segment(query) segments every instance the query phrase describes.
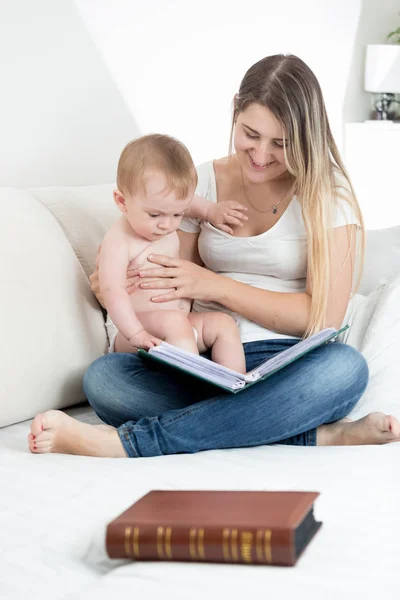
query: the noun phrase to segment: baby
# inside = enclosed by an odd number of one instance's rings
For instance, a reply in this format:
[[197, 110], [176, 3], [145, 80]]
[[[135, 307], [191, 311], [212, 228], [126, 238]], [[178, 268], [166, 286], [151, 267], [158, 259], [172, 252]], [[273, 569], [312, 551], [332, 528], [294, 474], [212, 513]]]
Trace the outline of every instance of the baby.
[[213, 361], [240, 372], [245, 372], [245, 358], [237, 326], [231, 316], [221, 312], [192, 313], [190, 300], [182, 299], [156, 304], [151, 301], [154, 291], [139, 288], [130, 295], [126, 289], [126, 273], [128, 265], [132, 260], [135, 267], [154, 266], [146, 260], [150, 254], [160, 254], [179, 258], [179, 240], [176, 232], [185, 213], [189, 216], [205, 219], [226, 230], [228, 221], [224, 221], [229, 211], [229, 203], [213, 203], [198, 197], [192, 202], [197, 183], [197, 174], [190, 154], [182, 143], [166, 135], [154, 134], [142, 137], [127, 144], [122, 153], [118, 164], [117, 181], [118, 189], [114, 191], [114, 200], [122, 215], [104, 237], [98, 258], [100, 291], [104, 299], [105, 306], [118, 331], [115, 343], [116, 350], [120, 352], [135, 352], [139, 348], [148, 349], [164, 341], [188, 351], [198, 354], [210, 349]]

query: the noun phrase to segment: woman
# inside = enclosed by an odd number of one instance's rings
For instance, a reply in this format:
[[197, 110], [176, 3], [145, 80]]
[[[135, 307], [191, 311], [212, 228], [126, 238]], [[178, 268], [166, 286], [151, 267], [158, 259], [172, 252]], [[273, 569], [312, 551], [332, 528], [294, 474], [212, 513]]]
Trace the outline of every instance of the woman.
[[[237, 220], [233, 237], [207, 224], [186, 219], [181, 225], [181, 260], [155, 255], [155, 269], [130, 273], [129, 289], [139, 286], [155, 290], [154, 303], [177, 298], [194, 299], [193, 310], [224, 310], [236, 315], [249, 369], [323, 327], [331, 326], [339, 328], [346, 312], [355, 279], [360, 279], [363, 250], [363, 227], [362, 216], [330, 131], [320, 86], [310, 69], [297, 57], [278, 55], [265, 58], [249, 68], [234, 99], [231, 140], [235, 153], [200, 167], [198, 194], [214, 201], [236, 200], [246, 206], [248, 218], [240, 228]], [[91, 426], [77, 421], [56, 410], [36, 416], [28, 441], [32, 452], [63, 452], [88, 455], [135, 457], [277, 443], [305, 445], [361, 444], [384, 443], [400, 439], [400, 425], [396, 418], [376, 412], [354, 423], [345, 418], [365, 391], [369, 370], [363, 357], [353, 347], [337, 342], [323, 345], [270, 378], [236, 395], [220, 394], [210, 386], [186, 377], [152, 369], [134, 354], [115, 353], [99, 358], [88, 370], [83, 383], [90, 404], [108, 426]], [[92, 278], [93, 289], [98, 292], [97, 276]]]

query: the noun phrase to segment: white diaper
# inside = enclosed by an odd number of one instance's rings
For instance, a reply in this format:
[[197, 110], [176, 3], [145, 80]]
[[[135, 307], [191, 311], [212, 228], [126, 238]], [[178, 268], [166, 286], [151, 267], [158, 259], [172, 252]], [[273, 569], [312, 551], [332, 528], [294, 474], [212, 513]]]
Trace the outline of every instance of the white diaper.
[[[110, 318], [109, 314], [107, 314], [106, 323], [105, 323], [109, 344], [108, 349], [108, 353], [113, 353], [115, 350], [115, 342], [118, 332], [117, 328]], [[198, 332], [193, 326], [193, 330], [196, 342], [198, 341]]]
[[118, 332], [118, 331], [115, 325], [108, 314], [107, 313], [106, 324], [105, 322], [107, 336], [108, 336], [109, 345], [108, 349], [108, 353], [113, 353], [115, 349], [115, 340], [117, 336]]

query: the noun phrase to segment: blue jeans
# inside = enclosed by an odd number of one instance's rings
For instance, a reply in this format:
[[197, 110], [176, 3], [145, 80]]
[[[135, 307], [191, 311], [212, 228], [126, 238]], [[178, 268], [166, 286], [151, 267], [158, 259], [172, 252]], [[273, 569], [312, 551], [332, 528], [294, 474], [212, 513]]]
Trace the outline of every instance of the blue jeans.
[[[319, 347], [268, 378], [237, 394], [221, 392], [218, 388], [187, 375], [177, 373], [166, 367], [155, 367], [143, 361], [134, 354], [122, 353], [109, 354], [99, 358], [89, 367], [84, 377], [84, 390], [91, 405], [97, 414], [105, 423], [116, 427], [125, 451], [130, 458], [180, 453], [192, 453], [204, 450], [253, 446], [277, 443], [301, 445], [316, 445], [316, 427], [344, 418], [356, 404], [365, 390], [368, 380], [368, 366], [362, 355], [352, 347], [338, 342], [331, 342]], [[292, 339], [254, 341], [244, 345], [248, 370], [295, 343]]]

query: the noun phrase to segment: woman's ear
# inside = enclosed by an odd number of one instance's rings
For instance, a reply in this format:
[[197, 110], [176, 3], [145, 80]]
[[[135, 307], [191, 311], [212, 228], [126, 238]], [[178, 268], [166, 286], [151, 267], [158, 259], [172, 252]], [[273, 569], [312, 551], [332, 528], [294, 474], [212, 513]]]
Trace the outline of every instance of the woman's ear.
[[117, 189], [113, 191], [113, 195], [115, 203], [120, 211], [123, 213], [127, 212], [126, 202], [125, 198], [121, 192]]

